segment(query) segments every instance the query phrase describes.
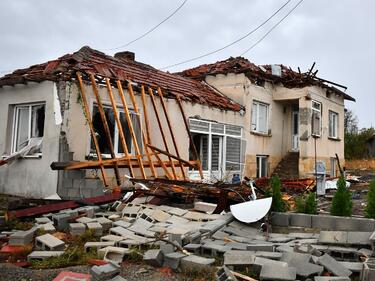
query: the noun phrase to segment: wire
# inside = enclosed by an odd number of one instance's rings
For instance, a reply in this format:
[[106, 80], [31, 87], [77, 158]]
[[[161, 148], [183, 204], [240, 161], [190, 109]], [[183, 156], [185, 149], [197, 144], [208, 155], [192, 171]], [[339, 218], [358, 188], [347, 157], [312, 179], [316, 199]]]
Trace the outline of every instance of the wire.
[[250, 31], [244, 35], [232, 42], [220, 48], [190, 59], [181, 62], [166, 66], [160, 69], [162, 70], [177, 66], [191, 62], [202, 58], [216, 53], [221, 51], [241, 41], [249, 36], [255, 32], [263, 26], [281, 11], [287, 4], [291, 2], [291, 0], [288, 0], [277, 10], [268, 18], [255, 28]]
[[266, 33], [257, 41], [240, 55], [241, 56], [242, 56], [251, 50], [267, 37], [269, 34], [291, 14], [304, 0], [300, 0], [286, 15], [282, 18], [273, 26], [269, 29], [267, 33]]
[[152, 32], [169, 19], [173, 16], [185, 5], [188, 0], [184, 0], [181, 5], [176, 8], [171, 14], [156, 25], [150, 29], [140, 36], [132, 40], [125, 44], [118, 47], [112, 48], [107, 50], [114, 50], [126, 47], [130, 45], [143, 38]]

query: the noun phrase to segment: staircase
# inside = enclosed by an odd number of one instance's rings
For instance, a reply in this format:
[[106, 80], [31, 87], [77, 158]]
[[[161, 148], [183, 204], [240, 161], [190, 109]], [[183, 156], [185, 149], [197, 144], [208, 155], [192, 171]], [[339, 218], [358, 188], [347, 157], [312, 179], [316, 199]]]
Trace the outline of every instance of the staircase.
[[289, 152], [279, 163], [273, 172], [274, 176], [276, 173], [280, 178], [281, 179], [295, 179], [299, 178], [299, 152]]

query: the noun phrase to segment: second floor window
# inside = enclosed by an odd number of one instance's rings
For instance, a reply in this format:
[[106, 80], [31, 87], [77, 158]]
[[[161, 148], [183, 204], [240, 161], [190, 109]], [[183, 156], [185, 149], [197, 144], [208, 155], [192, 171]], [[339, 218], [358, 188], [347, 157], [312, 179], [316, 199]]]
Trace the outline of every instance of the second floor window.
[[267, 104], [256, 101], [253, 101], [252, 109], [251, 124], [251, 131], [264, 134], [268, 134], [268, 129], [269, 109], [269, 105]]
[[312, 135], [315, 136], [321, 136], [321, 112], [322, 107], [321, 103], [316, 101], [312, 101]]
[[329, 137], [332, 138], [338, 138], [338, 114], [336, 112], [330, 111], [329, 112]]

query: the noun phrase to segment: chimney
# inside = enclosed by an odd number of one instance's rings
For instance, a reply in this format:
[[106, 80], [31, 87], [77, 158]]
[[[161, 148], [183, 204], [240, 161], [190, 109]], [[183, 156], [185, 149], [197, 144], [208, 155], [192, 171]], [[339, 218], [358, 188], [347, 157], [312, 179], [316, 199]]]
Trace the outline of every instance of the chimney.
[[126, 51], [122, 51], [124, 52], [119, 52], [115, 53], [114, 57], [120, 59], [132, 61], [135, 61], [135, 54], [134, 52]]

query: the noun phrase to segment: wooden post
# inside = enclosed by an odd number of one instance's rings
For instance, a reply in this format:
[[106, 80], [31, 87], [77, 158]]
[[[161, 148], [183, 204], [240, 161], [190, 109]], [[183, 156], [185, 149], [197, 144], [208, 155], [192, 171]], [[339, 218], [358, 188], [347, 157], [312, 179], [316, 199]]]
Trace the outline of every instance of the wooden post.
[[177, 94], [176, 99], [182, 116], [190, 142], [191, 147], [192, 147], [195, 158], [198, 164], [197, 164], [201, 178], [202, 179], [204, 179], [202, 168], [198, 153], [195, 146], [190, 130], [188, 122], [179, 96]]
[[109, 78], [106, 78], [106, 84], [109, 96], [113, 110], [114, 115], [117, 126], [118, 127], [119, 135], [122, 147], [129, 164], [129, 169], [131, 177], [134, 177], [134, 173], [133, 169], [129, 155], [128, 148], [126, 143], [124, 134], [122, 126], [117, 109], [117, 107], [113, 96], [112, 89]]
[[143, 108], [143, 112], [146, 130], [146, 136], [145, 134], [143, 130], [142, 129], [142, 134], [145, 145], [146, 153], [149, 161], [151, 165], [150, 166], [151, 171], [154, 178], [158, 177], [157, 176], [157, 173], [153, 164], [148, 144], [151, 144], [150, 130], [149, 126], [148, 117], [147, 107], [146, 103], [144, 86], [142, 84], [141, 91], [141, 96]]
[[[162, 137], [166, 151], [170, 154], [168, 144], [164, 134], [163, 128], [157, 108], [155, 100], [152, 89], [150, 87], [148, 88], [154, 110], [157, 120]], [[171, 162], [172, 171], [173, 173], [174, 179], [177, 179], [176, 171], [172, 161], [172, 157], [168, 157], [170, 162]]]
[[[113, 147], [112, 138], [105, 114], [104, 110], [99, 93], [97, 87], [94, 75], [90, 73], [90, 78], [94, 94], [96, 98], [98, 105], [99, 112], [102, 120], [105, 133], [108, 144], [110, 149], [110, 153], [112, 158], [116, 158], [115, 152]], [[120, 186], [121, 184], [121, 180], [119, 170], [117, 164], [115, 164], [114, 169], [117, 185]]]
[[[166, 107], [164, 100], [164, 98], [161, 90], [159, 86], [158, 90], [158, 95], [159, 95], [162, 106], [167, 123], [169, 130], [173, 143], [177, 157], [181, 158], [180, 157], [180, 154], [178, 148], [174, 134], [172, 126]], [[181, 162], [180, 161], [180, 166], [182, 174], [184, 179], [187, 180], [187, 179], [184, 168]]]
[[92, 122], [91, 115], [89, 108], [85, 91], [82, 79], [80, 72], [77, 72], [77, 77], [79, 84], [81, 94], [83, 103], [84, 112], [86, 116], [87, 121], [89, 125], [91, 137], [92, 137], [94, 145], [100, 165], [99, 166], [101, 171], [103, 182], [105, 187], [108, 187], [108, 184], [106, 176], [105, 170], [102, 164], [102, 158], [98, 143]]
[[129, 128], [133, 141], [137, 158], [141, 169], [142, 177], [146, 179], [146, 175], [144, 167], [142, 161], [142, 156], [139, 148], [138, 143], [134, 130], [131, 118], [130, 119], [130, 114], [123, 90], [120, 80], [117, 80], [117, 85], [119, 92], [120, 97], [124, 108], [125, 114], [128, 124]]

